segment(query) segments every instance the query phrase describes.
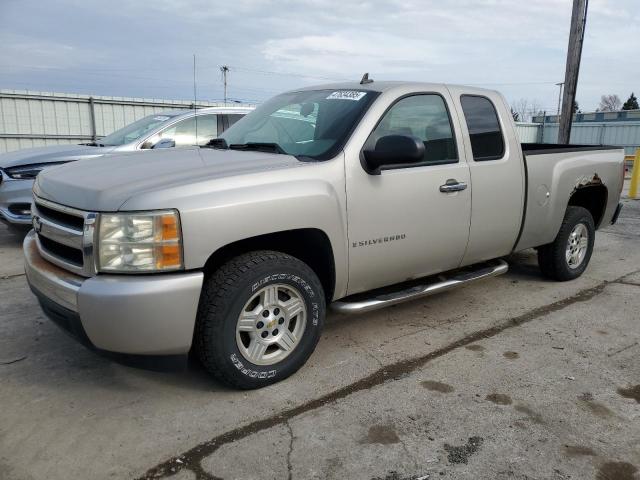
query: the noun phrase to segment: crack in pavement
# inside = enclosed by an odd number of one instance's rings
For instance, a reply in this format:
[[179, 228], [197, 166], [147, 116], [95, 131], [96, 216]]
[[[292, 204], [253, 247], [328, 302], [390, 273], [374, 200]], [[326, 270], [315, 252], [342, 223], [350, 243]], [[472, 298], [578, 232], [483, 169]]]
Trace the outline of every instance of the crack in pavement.
[[625, 285], [632, 286], [640, 287], [640, 283], [636, 283], [628, 281], [622, 280], [618, 280], [611, 283], [616, 283]]
[[631, 344], [621, 348], [607, 355], [608, 357], [612, 357], [619, 354], [636, 346], [640, 345], [640, 343], [639, 342], [635, 342]]
[[[419, 357], [407, 359], [383, 367], [355, 382], [300, 405], [225, 432], [190, 449], [178, 457], [171, 458], [151, 468], [138, 479], [143, 480], [167, 477], [183, 469], [191, 470], [195, 475], [197, 480], [216, 480], [217, 478], [202, 469], [201, 461], [212, 454], [222, 446], [276, 426], [286, 424], [289, 420], [302, 414], [328, 405], [355, 393], [365, 390], [399, 379], [433, 361], [457, 349], [483, 339], [493, 337], [506, 330], [523, 325], [544, 316], [561, 310], [576, 303], [588, 301], [603, 292], [608, 284], [617, 283], [629, 276], [640, 272], [636, 270], [611, 281], [604, 280], [595, 286], [580, 291], [573, 295], [555, 302], [535, 308], [518, 316], [511, 318], [497, 325], [467, 335], [447, 345]], [[182, 462], [175, 462], [178, 458]]]
[[17, 273], [19, 274], [14, 274], [4, 275], [0, 276], [0, 280], [7, 280], [15, 278], [22, 276], [25, 276], [25, 273]]
[[0, 359], [0, 365], [8, 365], [16, 363], [24, 360], [28, 358], [28, 356], [23, 356], [19, 357], [6, 360], [2, 359], [1, 361]]
[[384, 365], [381, 359], [380, 359], [370, 351], [361, 344], [360, 342], [353, 338], [352, 332], [348, 332], [347, 336], [349, 340], [361, 350], [364, 354], [370, 358], [382, 368]]
[[292, 480], [293, 476], [291, 457], [293, 451], [294, 437], [293, 433], [292, 428], [289, 421], [287, 420], [286, 425], [290, 437], [289, 448], [287, 455], [287, 462], [288, 480]]

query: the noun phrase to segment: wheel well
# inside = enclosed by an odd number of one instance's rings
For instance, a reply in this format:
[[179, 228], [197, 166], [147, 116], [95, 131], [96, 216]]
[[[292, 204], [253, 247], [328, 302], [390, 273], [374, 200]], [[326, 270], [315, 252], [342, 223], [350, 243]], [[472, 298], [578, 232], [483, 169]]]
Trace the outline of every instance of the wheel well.
[[252, 237], [235, 242], [220, 248], [209, 257], [204, 267], [205, 275], [214, 271], [227, 261], [234, 257], [250, 251], [261, 250], [273, 250], [288, 254], [297, 258], [306, 263], [317, 275], [323, 287], [327, 301], [331, 300], [335, 286], [335, 266], [333, 253], [330, 240], [322, 230], [309, 228], [284, 231]]
[[594, 220], [594, 225], [598, 228], [603, 217], [606, 208], [608, 195], [607, 189], [604, 185], [600, 184], [598, 185], [593, 185], [577, 188], [572, 194], [569, 200], [568, 206], [579, 206], [588, 210], [591, 214]]

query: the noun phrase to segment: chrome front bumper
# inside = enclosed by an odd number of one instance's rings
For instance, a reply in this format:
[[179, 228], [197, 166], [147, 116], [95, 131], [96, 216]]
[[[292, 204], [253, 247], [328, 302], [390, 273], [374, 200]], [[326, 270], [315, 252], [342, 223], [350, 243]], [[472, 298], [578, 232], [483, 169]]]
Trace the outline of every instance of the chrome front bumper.
[[92, 346], [100, 350], [128, 354], [155, 355], [176, 355], [188, 352], [191, 346], [203, 276], [203, 272], [191, 272], [176, 274], [138, 275], [99, 275], [87, 278], [69, 272], [45, 260], [38, 251], [35, 232], [31, 231], [24, 240], [25, 270], [28, 282], [48, 316], [60, 325], [60, 317], [80, 322], [78, 327]]

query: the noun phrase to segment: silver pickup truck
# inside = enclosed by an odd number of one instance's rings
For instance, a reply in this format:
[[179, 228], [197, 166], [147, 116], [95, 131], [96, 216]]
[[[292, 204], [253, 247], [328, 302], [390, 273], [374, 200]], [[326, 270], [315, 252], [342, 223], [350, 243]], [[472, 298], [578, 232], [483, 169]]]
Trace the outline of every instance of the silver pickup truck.
[[24, 243], [27, 278], [46, 315], [94, 350], [146, 360], [195, 352], [208, 371], [237, 388], [257, 388], [284, 379], [305, 364], [319, 340], [327, 306], [341, 313], [359, 313], [423, 296], [507, 271], [506, 254], [536, 247], [542, 274], [561, 282], [581, 276], [591, 257], [597, 228], [616, 221], [623, 180], [623, 149], [614, 147], [519, 144], [507, 102], [498, 92], [453, 85], [365, 81], [308, 88], [281, 94], [269, 100], [203, 148], [144, 152], [132, 163], [126, 154], [101, 162], [82, 161], [42, 171], [34, 185], [33, 226]]

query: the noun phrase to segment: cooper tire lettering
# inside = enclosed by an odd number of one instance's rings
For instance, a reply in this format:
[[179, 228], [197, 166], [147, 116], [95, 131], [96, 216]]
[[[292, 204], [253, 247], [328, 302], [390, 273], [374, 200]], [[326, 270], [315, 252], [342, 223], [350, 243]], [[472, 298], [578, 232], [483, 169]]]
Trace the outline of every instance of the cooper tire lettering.
[[[205, 368], [226, 383], [244, 389], [263, 387], [290, 376], [304, 364], [312, 353], [320, 337], [326, 308], [323, 287], [315, 272], [303, 262], [289, 255], [273, 251], [254, 251], [231, 259], [208, 277], [203, 287], [194, 337], [196, 350]], [[272, 283], [287, 284], [295, 288], [306, 306], [306, 316], [307, 327], [294, 350], [283, 359], [257, 365], [246, 359], [238, 347], [237, 322], [249, 299], [259, 290]]]

